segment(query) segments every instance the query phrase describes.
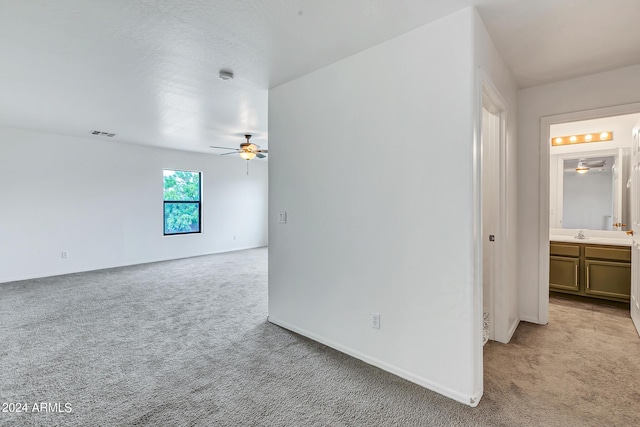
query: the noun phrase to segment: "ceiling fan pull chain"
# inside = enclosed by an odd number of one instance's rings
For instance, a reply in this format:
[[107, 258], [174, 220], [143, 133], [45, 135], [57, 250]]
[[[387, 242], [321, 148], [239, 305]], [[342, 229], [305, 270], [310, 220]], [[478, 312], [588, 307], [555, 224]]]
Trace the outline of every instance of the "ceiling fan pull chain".
[[248, 160], [246, 161], [247, 167], [247, 177], [249, 174], [249, 162]]

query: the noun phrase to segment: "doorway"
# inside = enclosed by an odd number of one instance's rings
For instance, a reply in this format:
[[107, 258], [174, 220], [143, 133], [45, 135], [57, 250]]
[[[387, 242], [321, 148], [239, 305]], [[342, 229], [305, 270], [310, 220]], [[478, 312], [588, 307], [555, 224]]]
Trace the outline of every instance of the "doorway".
[[482, 99], [480, 123], [480, 199], [479, 203], [481, 216], [479, 236], [482, 256], [479, 261], [481, 265], [482, 303], [483, 343], [487, 340], [493, 340], [504, 343], [510, 342], [508, 295], [506, 280], [505, 263], [501, 261], [506, 259], [507, 226], [506, 222], [507, 190], [507, 159], [506, 122], [507, 118], [506, 103], [492, 84], [486, 79], [482, 79]]
[[500, 131], [500, 113], [493, 102], [483, 93], [481, 146], [482, 150], [482, 253], [482, 296], [483, 304], [482, 308], [483, 318], [483, 346], [490, 340], [495, 340], [495, 323], [494, 302], [496, 274], [496, 246], [495, 237], [499, 225], [498, 216], [499, 190], [499, 176], [498, 172]]
[[[585, 151], [588, 144], [579, 144], [565, 149], [566, 153], [558, 157], [557, 168], [554, 172], [552, 164], [553, 158], [551, 138], [558, 136], [551, 130], [569, 129], [568, 135], [578, 134], [577, 127], [575, 133], [571, 127], [575, 123], [614, 123], [613, 118], [620, 116], [629, 117], [631, 121], [636, 121], [640, 116], [631, 116], [640, 113], [640, 103], [616, 106], [551, 116], [541, 118], [540, 180], [540, 231], [539, 294], [539, 323], [548, 324], [550, 256], [550, 231], [564, 235], [563, 222], [565, 222], [563, 209], [567, 199], [561, 199], [562, 194], [557, 186], [558, 179], [562, 172], [562, 165], [569, 164], [564, 157], [571, 157], [570, 153], [577, 153], [577, 158], [587, 164], [594, 159]], [[602, 229], [590, 232], [595, 236], [605, 236], [609, 233], [621, 233], [627, 230], [625, 222], [631, 227], [632, 194], [636, 199], [640, 183], [637, 179], [632, 188], [629, 180], [625, 177], [623, 182], [614, 188], [620, 187], [623, 194], [618, 195], [615, 205], [611, 207], [611, 220], [604, 219], [596, 222], [602, 224]], [[610, 141], [607, 146], [601, 145], [602, 149], [608, 149], [610, 153], [617, 154], [617, 158], [622, 159], [617, 166], [621, 169], [628, 168], [628, 177], [632, 174], [633, 161], [630, 155], [625, 159], [622, 153], [626, 149], [630, 154], [632, 142], [631, 125], [626, 125], [628, 133], [617, 140]], [[632, 254], [632, 294], [638, 273], [639, 262], [634, 243]], [[623, 212], [627, 212], [626, 221], [618, 220], [624, 217]], [[594, 132], [593, 128], [587, 132]], [[629, 144], [622, 140], [628, 140]]]

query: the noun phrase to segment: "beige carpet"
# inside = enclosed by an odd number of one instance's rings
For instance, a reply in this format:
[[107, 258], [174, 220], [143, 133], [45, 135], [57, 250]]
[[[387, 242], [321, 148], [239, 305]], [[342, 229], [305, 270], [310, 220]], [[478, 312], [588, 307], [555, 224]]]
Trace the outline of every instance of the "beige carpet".
[[640, 341], [629, 315], [629, 309], [607, 303], [599, 304], [589, 303], [587, 299], [575, 301], [561, 297], [551, 297], [550, 302], [550, 322], [545, 327], [522, 322], [509, 345], [490, 342], [485, 348], [485, 397], [480, 405], [480, 410], [492, 408], [504, 416], [507, 425], [560, 426], [640, 426]]
[[267, 322], [267, 249], [246, 251], [19, 282], [0, 284], [0, 402], [51, 403], [70, 404], [71, 412], [0, 413], [1, 426], [481, 426], [640, 426], [640, 344], [627, 313], [618, 309], [552, 300], [549, 326], [521, 324], [511, 345], [488, 343], [485, 347], [485, 395], [478, 408], [470, 408]]

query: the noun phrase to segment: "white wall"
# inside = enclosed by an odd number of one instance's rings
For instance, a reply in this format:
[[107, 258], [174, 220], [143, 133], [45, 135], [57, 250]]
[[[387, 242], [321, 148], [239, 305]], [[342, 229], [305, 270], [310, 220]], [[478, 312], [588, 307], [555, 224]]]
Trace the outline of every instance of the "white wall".
[[[243, 160], [217, 156], [124, 144], [109, 140], [74, 137], [0, 127], [0, 180], [3, 184], [3, 203], [0, 212], [0, 258], [2, 262], [0, 282], [178, 258], [267, 245], [267, 162], [252, 162], [249, 177]], [[203, 191], [202, 234], [163, 237], [163, 172], [164, 168], [203, 171]], [[60, 257], [63, 250], [69, 253], [67, 260]]]
[[[466, 9], [271, 90], [269, 96], [270, 167], [269, 210], [269, 320], [470, 405], [479, 398], [472, 321], [472, 167], [473, 74], [472, 38], [473, 10]], [[371, 313], [381, 314], [381, 329], [371, 328]], [[278, 211], [288, 211], [288, 224], [278, 224]]]
[[[503, 342], [508, 342], [515, 330], [520, 320], [518, 306], [517, 270], [519, 230], [517, 212], [517, 174], [518, 170], [517, 153], [518, 144], [517, 139], [517, 86], [509, 70], [499, 54], [477, 12], [474, 12], [474, 36], [475, 66], [480, 69], [482, 74], [492, 85], [504, 101], [506, 126], [505, 125], [506, 139], [505, 146], [500, 151], [500, 162], [504, 164], [504, 169], [499, 172], [504, 175], [506, 186], [504, 192], [506, 211], [506, 216], [503, 220], [502, 227], [496, 234], [496, 241], [500, 241], [503, 250], [497, 255], [505, 269], [504, 276], [501, 280], [501, 288], [496, 290], [495, 299], [496, 310], [494, 322], [496, 328], [495, 332], [496, 338]], [[481, 88], [475, 88], [479, 92]]]
[[640, 65], [638, 65], [575, 79], [519, 90], [518, 97], [518, 220], [521, 226], [518, 247], [518, 273], [520, 318], [533, 322], [545, 322], [540, 312], [538, 282], [546, 278], [539, 278], [540, 229], [540, 121], [542, 117], [559, 114], [638, 102], [640, 101]]

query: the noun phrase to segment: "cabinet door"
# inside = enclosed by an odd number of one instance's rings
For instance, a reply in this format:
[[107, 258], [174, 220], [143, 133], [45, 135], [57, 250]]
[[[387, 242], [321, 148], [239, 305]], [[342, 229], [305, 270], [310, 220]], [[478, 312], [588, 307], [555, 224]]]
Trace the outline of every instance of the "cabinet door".
[[630, 297], [631, 273], [631, 267], [629, 263], [625, 263], [605, 261], [585, 260], [586, 276], [586, 285], [585, 294], [618, 300], [629, 301]]
[[550, 268], [549, 285], [551, 290], [576, 292], [579, 292], [579, 259], [577, 258], [562, 257], [558, 256], [550, 256]]

